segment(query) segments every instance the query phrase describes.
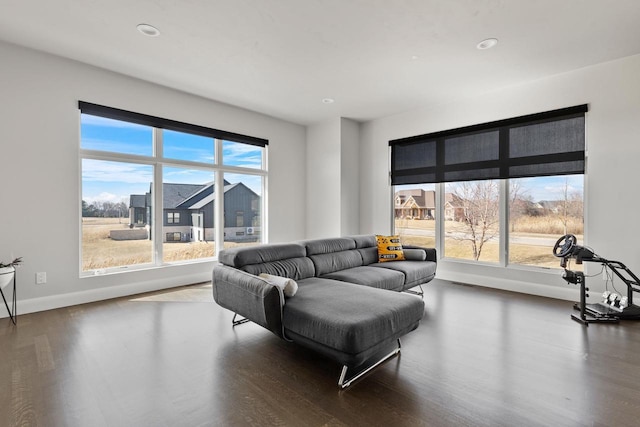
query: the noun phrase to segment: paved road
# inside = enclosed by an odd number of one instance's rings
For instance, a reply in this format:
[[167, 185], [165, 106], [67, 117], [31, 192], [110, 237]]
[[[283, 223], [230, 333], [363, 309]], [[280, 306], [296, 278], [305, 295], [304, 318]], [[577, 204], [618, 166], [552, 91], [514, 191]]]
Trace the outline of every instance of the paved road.
[[[553, 248], [558, 238], [527, 236], [521, 236], [511, 235], [509, 240], [513, 243], [534, 246], [541, 246]], [[431, 237], [435, 237], [435, 231], [431, 230], [407, 228], [399, 227], [395, 229], [398, 234], [409, 235]], [[464, 232], [453, 232], [451, 233], [446, 233], [448, 237], [456, 237], [460, 238], [464, 237]], [[497, 241], [498, 237], [492, 239], [492, 241]]]

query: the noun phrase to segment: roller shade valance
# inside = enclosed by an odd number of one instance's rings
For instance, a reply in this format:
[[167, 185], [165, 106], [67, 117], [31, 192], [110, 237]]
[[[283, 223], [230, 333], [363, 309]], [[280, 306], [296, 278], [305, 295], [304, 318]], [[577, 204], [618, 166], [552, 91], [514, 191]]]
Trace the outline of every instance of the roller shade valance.
[[461, 128], [390, 141], [391, 153], [391, 185], [446, 182], [574, 174], [584, 173], [585, 163], [585, 114], [588, 110], [588, 104]]
[[129, 111], [81, 101], [78, 102], [81, 113], [117, 120], [125, 121], [137, 124], [187, 133], [257, 146], [264, 147], [268, 144], [268, 140], [201, 126]]

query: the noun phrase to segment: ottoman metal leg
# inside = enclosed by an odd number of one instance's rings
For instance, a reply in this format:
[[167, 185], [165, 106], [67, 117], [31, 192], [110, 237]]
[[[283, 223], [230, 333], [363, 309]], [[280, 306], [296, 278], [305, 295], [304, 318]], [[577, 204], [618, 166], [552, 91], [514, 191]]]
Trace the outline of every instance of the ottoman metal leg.
[[250, 320], [240, 316], [240, 317], [240, 319], [238, 320], [236, 320], [236, 316], [237, 318], [239, 315], [236, 313], [235, 312], [232, 321], [232, 327], [238, 326], [239, 325], [250, 321]]
[[367, 368], [361, 371], [354, 376], [350, 378], [345, 380], [346, 374], [349, 366], [344, 365], [342, 369], [341, 374], [339, 378], [338, 385], [341, 389], [345, 389], [355, 381], [363, 376], [387, 360], [395, 356], [400, 353], [401, 348], [401, 344], [400, 339], [397, 339], [398, 345], [395, 349]]

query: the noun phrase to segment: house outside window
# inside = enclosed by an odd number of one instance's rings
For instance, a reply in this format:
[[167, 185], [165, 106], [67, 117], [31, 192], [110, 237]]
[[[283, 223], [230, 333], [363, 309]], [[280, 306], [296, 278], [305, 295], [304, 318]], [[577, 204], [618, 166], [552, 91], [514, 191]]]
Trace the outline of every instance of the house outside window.
[[235, 224], [224, 224], [227, 210], [242, 211], [247, 220], [260, 217], [264, 201], [262, 194], [267, 174], [265, 161], [267, 141], [261, 139], [87, 103], [80, 102], [80, 153], [82, 160], [82, 205], [81, 274], [109, 273], [120, 269], [179, 262], [210, 260], [224, 247], [216, 241], [235, 246], [256, 244], [262, 242], [262, 223], [255, 224], [248, 236], [244, 225], [240, 234]]
[[261, 239], [263, 231], [260, 223], [262, 216], [261, 202], [263, 193], [264, 181], [261, 177], [247, 174], [225, 173], [224, 178], [226, 183], [234, 183], [236, 184], [225, 185], [225, 198], [227, 202], [225, 205], [224, 224], [225, 228], [224, 243], [225, 248], [237, 246], [239, 241], [257, 241]]

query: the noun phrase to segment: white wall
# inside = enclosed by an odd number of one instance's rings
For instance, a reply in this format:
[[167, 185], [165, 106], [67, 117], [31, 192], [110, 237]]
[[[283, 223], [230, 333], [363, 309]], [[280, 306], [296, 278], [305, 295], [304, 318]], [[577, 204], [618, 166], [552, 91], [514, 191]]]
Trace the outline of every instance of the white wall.
[[360, 192], [359, 167], [360, 161], [359, 156], [360, 152], [359, 143], [359, 123], [349, 119], [341, 118], [341, 162], [340, 166], [341, 180], [341, 221], [340, 236], [354, 235], [359, 234], [360, 226]]
[[[213, 263], [202, 263], [79, 279], [80, 199], [79, 126], [78, 100], [85, 101], [263, 138], [269, 139], [268, 218], [269, 238], [273, 243], [305, 238], [305, 204], [294, 205], [296, 195], [305, 194], [305, 131], [304, 127], [72, 61], [0, 42], [0, 95], [0, 188], [2, 192], [0, 207], [0, 260], [8, 260], [12, 255], [24, 257], [24, 265], [18, 271], [18, 311], [22, 313], [149, 290], [209, 280]], [[48, 284], [35, 285], [35, 272], [47, 272]], [[0, 316], [7, 316], [2, 308]]]
[[[388, 141], [395, 139], [476, 124], [587, 103], [590, 109], [587, 115], [587, 166], [585, 190], [585, 242], [603, 257], [622, 261], [638, 274], [640, 270], [640, 247], [636, 240], [640, 234], [638, 177], [640, 154], [640, 56], [633, 56], [490, 93], [472, 99], [461, 99], [431, 108], [412, 111], [368, 122], [361, 126], [361, 233], [389, 232], [391, 228], [391, 189], [388, 178], [389, 156]], [[577, 296], [576, 287], [563, 282], [558, 271], [543, 272], [511, 268], [506, 269], [442, 260], [438, 267], [438, 277], [470, 283], [574, 300]], [[604, 289], [604, 282], [599, 278], [588, 279], [593, 299]], [[595, 273], [601, 269], [596, 265], [588, 265], [587, 273]]]
[[307, 126], [306, 180], [307, 178], [306, 197], [305, 201], [307, 209], [306, 238], [320, 238], [340, 235], [340, 197], [341, 175], [340, 171], [341, 153], [340, 119], [336, 118], [312, 125]]
[[358, 234], [359, 230], [359, 123], [345, 118], [336, 118], [308, 126], [307, 131], [307, 191], [306, 195], [307, 213], [307, 238], [323, 238]]

